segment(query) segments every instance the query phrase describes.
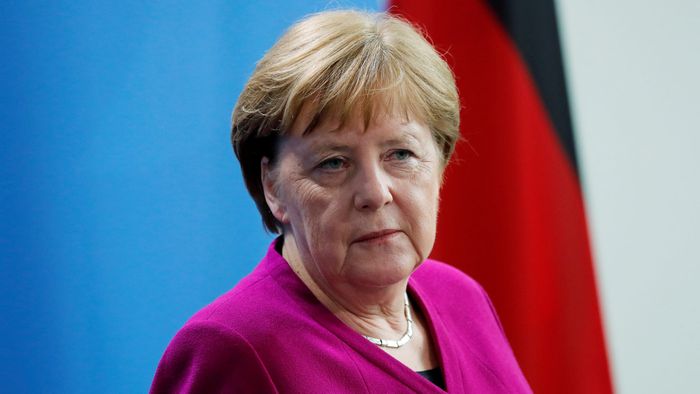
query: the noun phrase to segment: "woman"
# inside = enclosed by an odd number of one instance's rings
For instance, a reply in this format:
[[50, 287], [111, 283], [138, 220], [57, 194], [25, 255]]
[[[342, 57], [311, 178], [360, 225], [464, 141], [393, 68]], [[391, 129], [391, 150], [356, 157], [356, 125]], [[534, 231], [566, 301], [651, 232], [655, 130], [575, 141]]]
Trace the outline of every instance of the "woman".
[[158, 367], [151, 392], [312, 392], [325, 393], [470, 392], [530, 392], [485, 292], [474, 281], [448, 265], [427, 259], [434, 242], [442, 175], [459, 136], [459, 102], [451, 70], [431, 45], [406, 22], [389, 15], [337, 10], [313, 15], [293, 26], [260, 61], [237, 103], [233, 116], [232, 141], [248, 188], [269, 231], [280, 233], [257, 268], [233, 289], [193, 316], [172, 340]]

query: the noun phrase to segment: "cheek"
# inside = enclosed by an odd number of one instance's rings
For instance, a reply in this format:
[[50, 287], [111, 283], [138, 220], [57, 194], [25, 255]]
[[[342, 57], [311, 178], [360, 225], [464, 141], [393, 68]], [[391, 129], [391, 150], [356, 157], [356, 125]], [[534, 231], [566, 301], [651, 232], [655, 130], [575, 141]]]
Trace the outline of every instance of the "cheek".
[[318, 210], [323, 200], [323, 190], [307, 179], [299, 176], [292, 175], [286, 183], [283, 194], [288, 204], [287, 206], [291, 221], [298, 223], [306, 222], [307, 219], [316, 216], [314, 211]]
[[301, 236], [306, 239], [308, 243], [315, 245], [323, 242], [339, 228], [337, 214], [339, 203], [339, 198], [333, 190], [319, 185], [307, 177], [298, 176], [288, 182], [286, 189], [286, 199], [290, 202], [288, 206], [289, 220], [297, 236]]
[[308, 270], [320, 273], [325, 276], [331, 271], [335, 276], [342, 268], [342, 263], [347, 252], [345, 226], [339, 224], [343, 222], [341, 195], [340, 191], [325, 188], [308, 179], [301, 179], [293, 183], [294, 206], [290, 208], [290, 224], [297, 242], [297, 246], [304, 257], [302, 261], [306, 264]]
[[414, 180], [414, 198], [422, 207], [422, 212], [424, 213], [424, 217], [430, 217], [432, 218], [431, 222], [435, 222], [437, 214], [441, 181], [441, 175], [439, 171], [431, 165], [428, 170], [423, 173]]
[[439, 182], [433, 178], [409, 186], [410, 191], [405, 194], [408, 218], [412, 234], [410, 234], [416, 246], [421, 257], [426, 258], [432, 249], [434, 243], [436, 232], [436, 227], [439, 199]]
[[439, 201], [438, 194], [439, 189], [430, 187], [420, 196], [421, 205], [420, 210], [422, 217], [421, 223], [424, 228], [424, 231], [428, 232], [432, 239], [434, 236], [437, 219]]

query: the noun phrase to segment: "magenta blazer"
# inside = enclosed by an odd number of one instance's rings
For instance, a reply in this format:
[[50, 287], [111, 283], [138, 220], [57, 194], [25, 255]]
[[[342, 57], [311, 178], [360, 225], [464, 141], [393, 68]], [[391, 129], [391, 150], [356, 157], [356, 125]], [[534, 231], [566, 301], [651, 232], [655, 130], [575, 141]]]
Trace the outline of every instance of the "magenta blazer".
[[[275, 251], [274, 241], [261, 263], [234, 288], [194, 315], [176, 335], [166, 350], [158, 366], [150, 393], [437, 393], [444, 391], [398, 361], [345, 325], [320, 303], [294, 273], [280, 254]], [[413, 302], [425, 315], [435, 344], [447, 391], [451, 393], [531, 393], [530, 389], [516, 361], [488, 297], [476, 282], [455, 268], [436, 261], [426, 260], [409, 278], [408, 293]]]

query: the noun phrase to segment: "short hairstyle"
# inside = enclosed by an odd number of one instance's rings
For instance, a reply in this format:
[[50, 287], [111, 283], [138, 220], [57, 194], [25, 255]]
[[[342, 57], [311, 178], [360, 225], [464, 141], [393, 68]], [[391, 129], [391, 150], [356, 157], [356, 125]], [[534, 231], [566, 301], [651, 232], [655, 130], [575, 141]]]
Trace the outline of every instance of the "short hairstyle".
[[288, 131], [305, 105], [310, 105], [314, 116], [308, 131], [325, 115], [339, 116], [342, 123], [356, 109], [361, 109], [367, 123], [379, 102], [383, 110], [393, 111], [423, 121], [430, 129], [435, 142], [442, 155], [443, 165], [447, 165], [459, 136], [459, 99], [453, 75], [447, 63], [422, 34], [408, 22], [394, 15], [350, 10], [338, 10], [312, 14], [293, 25], [260, 60], [238, 99], [233, 112], [231, 139], [234, 151], [240, 163], [245, 183], [261, 214], [265, 228], [275, 234], [281, 231], [281, 226], [266, 204], [261, 177], [261, 161], [264, 156], [274, 163], [279, 138]]

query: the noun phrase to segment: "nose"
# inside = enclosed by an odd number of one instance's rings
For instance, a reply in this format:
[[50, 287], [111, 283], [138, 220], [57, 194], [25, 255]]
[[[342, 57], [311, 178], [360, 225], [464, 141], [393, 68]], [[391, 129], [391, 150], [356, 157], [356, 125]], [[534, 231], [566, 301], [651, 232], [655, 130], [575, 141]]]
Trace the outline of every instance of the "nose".
[[393, 201], [393, 196], [390, 187], [390, 177], [382, 170], [380, 165], [373, 165], [358, 169], [359, 170], [355, 180], [355, 185], [354, 204], [356, 209], [372, 211], [377, 210]]

